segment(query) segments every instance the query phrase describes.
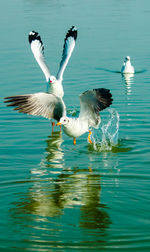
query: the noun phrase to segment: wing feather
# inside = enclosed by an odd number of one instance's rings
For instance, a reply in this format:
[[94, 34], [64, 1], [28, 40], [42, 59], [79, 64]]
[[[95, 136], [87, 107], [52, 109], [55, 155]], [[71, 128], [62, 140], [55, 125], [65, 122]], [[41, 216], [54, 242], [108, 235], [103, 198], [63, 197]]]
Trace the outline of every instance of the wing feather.
[[57, 79], [62, 80], [63, 78], [63, 74], [66, 67], [73, 51], [75, 46], [75, 42], [77, 38], [77, 28], [74, 26], [72, 26], [68, 31], [65, 38], [64, 42], [63, 53], [62, 52], [62, 57], [59, 68], [57, 75]]
[[41, 116], [50, 119], [52, 118], [57, 120], [58, 122], [60, 119], [64, 114], [65, 109], [63, 101], [58, 97], [52, 94], [44, 93], [40, 92], [42, 93], [29, 94], [25, 95], [21, 95], [15, 96], [5, 97], [6, 100], [5, 103], [10, 103], [6, 106], [11, 106], [15, 107], [14, 110], [18, 110], [18, 112], [22, 113], [31, 114], [29, 115]]
[[33, 31], [29, 33], [28, 38], [31, 48], [33, 54], [36, 60], [44, 74], [46, 78], [47, 83], [48, 82], [50, 78], [50, 72], [48, 67], [45, 61], [44, 54], [44, 48], [43, 43], [40, 36], [37, 32]]
[[109, 89], [101, 88], [97, 89], [95, 89], [86, 91], [80, 95], [80, 112], [79, 117], [81, 120], [85, 120], [88, 121], [89, 126], [97, 128], [99, 125], [100, 121], [100, 117], [99, 112], [103, 110], [111, 105], [113, 100], [112, 98], [112, 94], [111, 94]]

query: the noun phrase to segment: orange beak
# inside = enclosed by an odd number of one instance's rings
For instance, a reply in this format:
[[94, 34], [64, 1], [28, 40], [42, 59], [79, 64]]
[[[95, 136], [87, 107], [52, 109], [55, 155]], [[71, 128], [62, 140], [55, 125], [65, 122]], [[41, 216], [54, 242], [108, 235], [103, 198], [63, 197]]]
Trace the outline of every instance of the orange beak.
[[61, 124], [59, 121], [56, 125], [56, 126], [60, 126]]

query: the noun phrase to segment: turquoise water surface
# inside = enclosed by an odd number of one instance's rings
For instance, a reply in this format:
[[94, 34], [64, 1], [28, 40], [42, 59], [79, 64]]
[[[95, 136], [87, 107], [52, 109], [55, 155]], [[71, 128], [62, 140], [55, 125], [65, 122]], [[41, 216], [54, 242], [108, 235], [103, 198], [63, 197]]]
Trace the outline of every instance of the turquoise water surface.
[[[1, 3], [0, 14], [0, 30], [1, 34], [0, 59], [1, 78], [0, 83], [1, 96], [0, 103], [1, 108], [0, 121], [1, 128], [0, 163], [0, 214], [0, 251], [69, 251], [150, 251], [150, 28], [150, 2], [146, 0], [128, 0], [124, 1], [112, 0], [79, 1], [17, 0], [11, 1], [7, 0]], [[46, 92], [46, 84], [44, 76], [36, 62], [32, 54], [28, 41], [28, 33], [32, 30], [39, 31], [45, 46], [45, 57], [50, 68], [52, 74], [56, 74], [59, 66], [65, 34], [72, 25], [76, 25], [78, 29], [78, 37], [75, 49], [64, 74], [64, 100], [71, 114], [78, 114], [80, 108], [78, 95], [86, 90], [101, 87], [110, 89], [114, 100], [112, 106], [101, 113], [102, 121], [101, 127], [93, 132], [93, 145], [88, 144], [86, 134], [77, 139], [77, 145], [73, 146], [73, 140], [56, 129], [52, 134], [51, 122], [41, 117], [35, 117], [18, 113], [10, 107], [6, 107], [3, 98], [7, 96], [40, 92]], [[133, 76], [123, 76], [119, 73], [124, 59], [127, 54], [131, 56], [131, 61], [135, 68], [136, 72]]]

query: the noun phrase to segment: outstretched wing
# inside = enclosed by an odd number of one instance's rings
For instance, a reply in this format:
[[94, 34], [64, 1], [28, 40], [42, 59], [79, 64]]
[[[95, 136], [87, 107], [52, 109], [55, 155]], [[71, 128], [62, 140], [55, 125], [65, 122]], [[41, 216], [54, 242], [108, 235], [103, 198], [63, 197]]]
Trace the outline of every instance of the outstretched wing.
[[75, 42], [77, 38], [77, 28], [74, 26], [72, 26], [68, 31], [65, 38], [64, 43], [63, 51], [59, 69], [57, 75], [57, 79], [62, 80], [63, 78], [63, 74], [66, 67], [73, 51], [75, 46]]
[[3, 98], [6, 99], [5, 103], [10, 103], [6, 106], [11, 106], [15, 107], [14, 110], [18, 110], [18, 112], [22, 113], [31, 114], [29, 115], [41, 116], [50, 119], [52, 118], [57, 120], [58, 122], [60, 119], [64, 114], [64, 104], [62, 100], [58, 97], [52, 94], [39, 92], [41, 93], [36, 93], [32, 94], [20, 95], [7, 97]]
[[45, 61], [44, 54], [44, 48], [43, 43], [40, 36], [37, 32], [33, 31], [29, 33], [28, 37], [29, 43], [30, 43], [32, 52], [36, 60], [44, 74], [46, 78], [47, 83], [48, 82], [50, 78], [50, 72], [48, 67]]
[[80, 100], [80, 112], [79, 117], [81, 120], [85, 120], [88, 121], [89, 126], [97, 128], [99, 125], [100, 121], [100, 117], [99, 112], [103, 110], [111, 105], [113, 100], [112, 98], [112, 94], [111, 94], [109, 89], [101, 88], [97, 89], [95, 89], [86, 91], [79, 96]]

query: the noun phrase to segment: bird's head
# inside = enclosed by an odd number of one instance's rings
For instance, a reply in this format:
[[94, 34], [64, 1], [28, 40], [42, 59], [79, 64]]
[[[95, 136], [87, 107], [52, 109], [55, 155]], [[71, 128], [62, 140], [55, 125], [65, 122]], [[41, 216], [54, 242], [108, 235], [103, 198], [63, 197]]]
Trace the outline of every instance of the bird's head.
[[56, 81], [56, 77], [54, 76], [50, 76], [50, 81], [49, 79], [50, 83], [50, 84], [54, 84]]
[[126, 56], [125, 58], [125, 62], [130, 61], [130, 56]]
[[65, 117], [62, 117], [58, 123], [56, 124], [57, 126], [60, 125], [58, 126], [62, 125], [66, 125], [70, 122], [69, 118], [64, 116]]

